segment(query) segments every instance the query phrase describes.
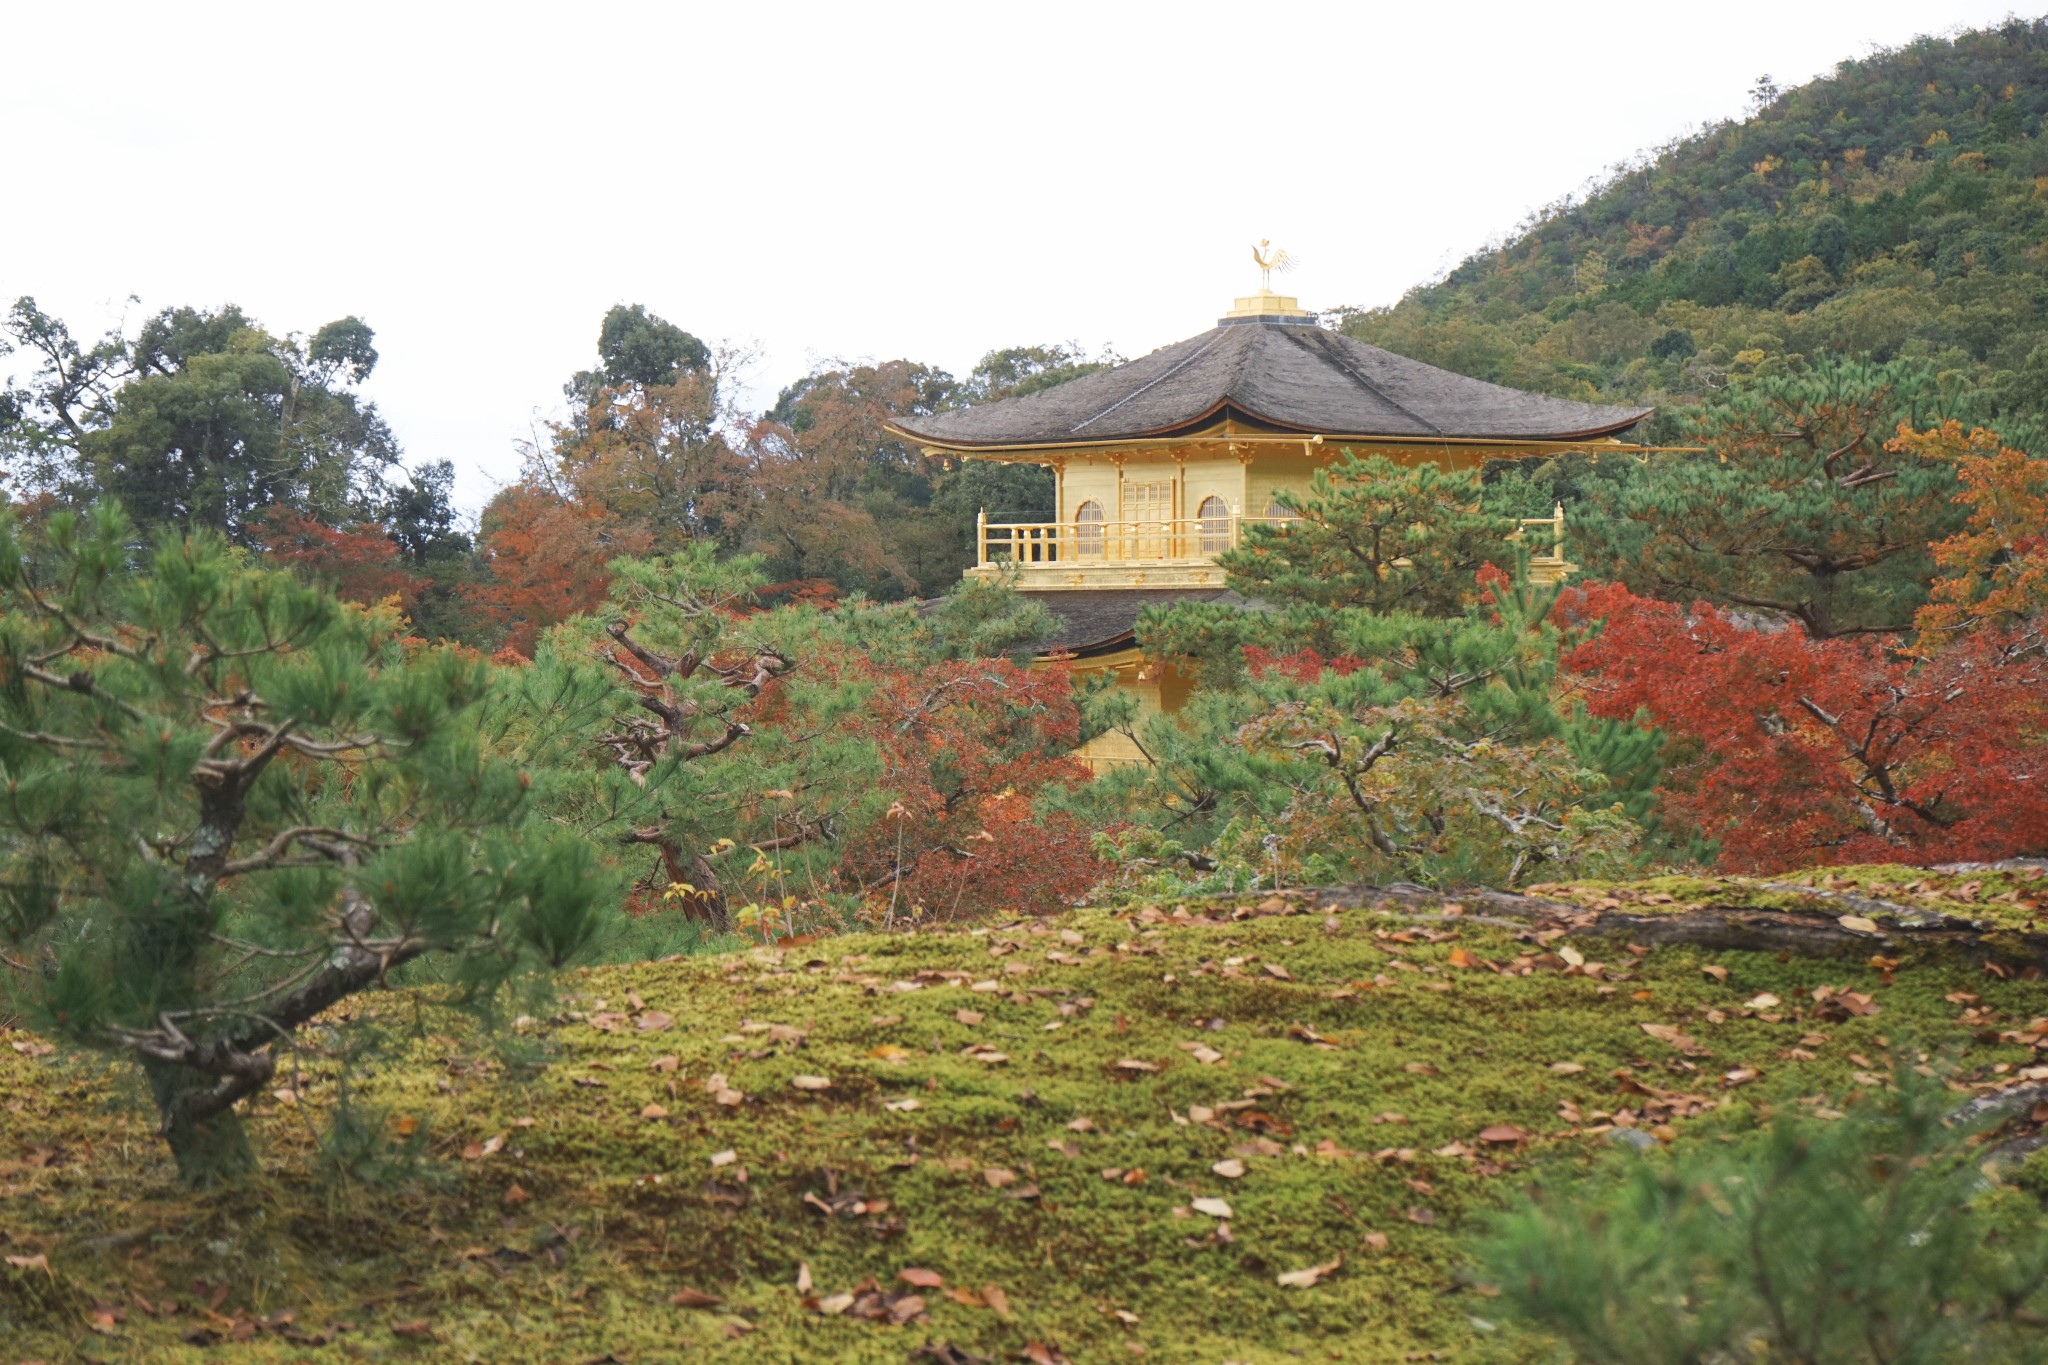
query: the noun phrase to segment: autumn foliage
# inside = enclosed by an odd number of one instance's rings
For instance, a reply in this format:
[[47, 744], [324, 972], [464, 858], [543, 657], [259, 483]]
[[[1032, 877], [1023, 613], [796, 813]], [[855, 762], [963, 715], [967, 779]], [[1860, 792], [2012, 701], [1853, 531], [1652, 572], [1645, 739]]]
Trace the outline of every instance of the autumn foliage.
[[646, 552], [647, 533], [621, 524], [594, 503], [570, 501], [533, 485], [517, 485], [500, 493], [485, 512], [483, 540], [485, 578], [467, 589], [467, 602], [480, 620], [502, 633], [504, 648], [529, 658], [543, 629], [579, 614], [589, 612], [603, 602], [611, 580], [606, 566], [613, 557]]
[[1902, 862], [1992, 859], [2040, 850], [2048, 838], [2048, 664], [2039, 635], [1977, 631], [1931, 658], [1919, 659], [1878, 638], [1813, 639], [1795, 629], [1757, 630], [1704, 603], [1686, 607], [1639, 597], [1611, 583], [1574, 590], [1557, 609], [1566, 618], [1604, 619], [1605, 627], [1563, 661], [1594, 714], [1622, 719], [1644, 711], [1670, 738], [1662, 801], [1666, 821], [1686, 821], [1719, 843], [1722, 864], [1734, 871], [1767, 871], [1815, 863]]
[[1922, 432], [1903, 426], [1891, 447], [1953, 465], [1962, 489], [1954, 500], [1969, 509], [1964, 530], [1933, 543], [1930, 550], [1941, 573], [1915, 623], [1926, 645], [1937, 648], [1955, 633], [1981, 627], [2010, 630], [2048, 608], [2048, 462], [2004, 445], [1997, 433], [1952, 422]]
[[329, 586], [340, 599], [371, 606], [390, 598], [409, 607], [419, 588], [419, 582], [409, 570], [399, 546], [382, 526], [361, 523], [332, 527], [309, 515], [280, 505], [269, 508], [259, 522], [257, 533], [266, 554], [274, 562]]
[[1087, 771], [1065, 754], [1079, 742], [1078, 717], [1065, 668], [1029, 668], [1006, 661], [968, 661], [918, 669], [882, 668], [854, 656], [840, 664], [845, 680], [863, 688], [868, 700], [856, 725], [880, 749], [892, 800], [882, 819], [847, 850], [845, 874], [878, 896], [938, 918], [1002, 909], [1045, 909], [1072, 903], [1100, 879], [1103, 870], [1090, 850], [1091, 831], [1064, 813], [1035, 814], [1034, 798], [1049, 785], [1073, 786], [1088, 779]]

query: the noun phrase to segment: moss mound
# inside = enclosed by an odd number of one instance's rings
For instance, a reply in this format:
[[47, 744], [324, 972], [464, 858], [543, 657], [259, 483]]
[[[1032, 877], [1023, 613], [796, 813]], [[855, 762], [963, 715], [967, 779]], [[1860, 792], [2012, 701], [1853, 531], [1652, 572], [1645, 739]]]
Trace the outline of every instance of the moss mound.
[[[1334, 912], [1276, 897], [887, 936], [856, 936], [581, 974], [550, 1018], [520, 1020], [509, 1053], [467, 1034], [423, 993], [392, 993], [364, 1004], [403, 1039], [401, 1061], [354, 1080], [347, 1142], [359, 1179], [320, 1178], [315, 1136], [339, 1097], [311, 1037], [301, 1083], [259, 1106], [256, 1126], [273, 1176], [207, 1199], [180, 1194], [120, 1071], [79, 1070], [17, 1032], [0, 1049], [0, 1253], [44, 1258], [82, 1302], [10, 1321], [9, 1359], [657, 1361], [688, 1353], [732, 1361], [1172, 1360], [1178, 1362], [1536, 1358], [1537, 1347], [1490, 1328], [1487, 1291], [1463, 1273], [1460, 1232], [1540, 1163], [1582, 1161], [1628, 1129], [1641, 1141], [1705, 1141], [1789, 1103], [1839, 1110], [1882, 1081], [1882, 1050], [1899, 1038], [1959, 1059], [1958, 1086], [2004, 1084], [2033, 1064], [2039, 985], [1948, 958], [1821, 961], [1559, 938], [1541, 930], [1375, 907]], [[418, 1167], [393, 1183], [360, 1179], [367, 1162]]]

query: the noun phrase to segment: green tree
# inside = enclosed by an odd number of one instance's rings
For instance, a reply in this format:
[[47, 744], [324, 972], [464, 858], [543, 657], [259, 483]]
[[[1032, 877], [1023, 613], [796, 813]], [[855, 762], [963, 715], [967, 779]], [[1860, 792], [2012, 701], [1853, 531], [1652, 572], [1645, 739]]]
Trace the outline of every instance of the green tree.
[[1901, 1056], [1891, 1089], [1874, 1092], [1846, 1116], [1821, 1119], [1787, 1111], [1766, 1129], [1725, 1143], [1695, 1137], [1667, 1153], [1616, 1154], [1591, 1175], [1547, 1182], [1494, 1223], [1478, 1246], [1481, 1264], [1513, 1316], [1560, 1340], [1585, 1365], [1680, 1365], [1735, 1360], [1781, 1365], [2048, 1361], [2048, 1341], [2040, 1326], [2048, 1298], [2048, 1231], [2033, 1193], [1988, 1184], [1966, 1130], [1945, 1126], [1946, 1092]]
[[1105, 348], [1101, 356], [1091, 358], [1080, 345], [1070, 342], [1044, 345], [1004, 347], [987, 352], [959, 386], [956, 401], [962, 406], [1032, 393], [1123, 363], [1113, 350]]
[[648, 311], [643, 304], [613, 306], [601, 321], [597, 345], [599, 368], [576, 373], [564, 387], [564, 393], [576, 407], [590, 405], [599, 389], [674, 385], [680, 376], [704, 373], [711, 368], [712, 356], [705, 344], [692, 334]]
[[1727, 398], [1691, 413], [1690, 430], [1709, 449], [1702, 457], [1663, 457], [1629, 481], [1591, 484], [1598, 513], [1576, 519], [1574, 544], [1592, 575], [1618, 580], [1647, 595], [1760, 609], [1796, 619], [1813, 638], [1907, 630], [1935, 572], [1927, 547], [1961, 526], [1953, 467], [1891, 444], [1901, 421], [1928, 427], [1956, 406], [1923, 366], [1828, 361], [1803, 374], [1778, 374], [1739, 384]]
[[[1396, 879], [1438, 884], [1514, 885], [1532, 877], [1619, 870], [1637, 855], [1657, 776], [1660, 736], [1639, 726], [1595, 720], [1557, 698], [1557, 663], [1565, 637], [1550, 618], [1560, 589], [1512, 588], [1496, 573], [1485, 593], [1454, 618], [1295, 602], [1257, 611], [1206, 603], [1147, 610], [1137, 632], [1147, 652], [1203, 667], [1204, 685], [1180, 715], [1140, 718], [1127, 697], [1105, 692], [1090, 699], [1090, 729], [1122, 729], [1154, 762], [1105, 774], [1069, 802], [1097, 825], [1133, 824], [1136, 837], [1117, 843], [1126, 861], [1158, 859], [1157, 840], [1169, 837], [1198, 875], [1221, 874], [1225, 887]], [[1141, 879], [1140, 890], [1166, 894], [1170, 884]]]
[[270, 1085], [279, 1058], [316, 1016], [422, 958], [437, 957], [477, 1004], [519, 972], [567, 963], [598, 929], [613, 896], [587, 844], [531, 818], [526, 775], [478, 747], [475, 709], [488, 687], [489, 668], [461, 651], [406, 647], [394, 619], [347, 607], [287, 574], [243, 567], [217, 534], [161, 534], [147, 563], [134, 560], [135, 530], [111, 503], [84, 514], [57, 512], [34, 537], [0, 513], [0, 773], [10, 797], [0, 815], [0, 936], [7, 943], [12, 1001], [73, 1047], [132, 1059], [144, 1073], [181, 1178], [200, 1186], [239, 1176], [255, 1163], [236, 1105]]
[[1279, 524], [1253, 522], [1245, 526], [1242, 545], [1217, 556], [1232, 588], [1248, 597], [1380, 611], [1402, 609], [1437, 615], [1455, 614], [1478, 568], [1513, 553], [1508, 542], [1514, 523], [1483, 508], [1478, 471], [1441, 471], [1433, 462], [1404, 467], [1379, 454], [1361, 458], [1347, 450], [1336, 466], [1315, 471], [1308, 492], [1283, 491], [1275, 497], [1291, 519]]
[[43, 359], [28, 390], [15, 401], [30, 425], [16, 422], [9, 453], [35, 467], [34, 480], [76, 502], [108, 496], [131, 508], [145, 528], [211, 529], [244, 546], [257, 543], [256, 520], [278, 504], [329, 525], [374, 520], [387, 480], [399, 462], [399, 447], [377, 409], [355, 391], [377, 362], [370, 327], [353, 317], [327, 324], [310, 336], [273, 337], [231, 304], [218, 311], [168, 308], [146, 321], [131, 344], [112, 334], [89, 347], [73, 342], [64, 326], [22, 298], [8, 316], [11, 335]]

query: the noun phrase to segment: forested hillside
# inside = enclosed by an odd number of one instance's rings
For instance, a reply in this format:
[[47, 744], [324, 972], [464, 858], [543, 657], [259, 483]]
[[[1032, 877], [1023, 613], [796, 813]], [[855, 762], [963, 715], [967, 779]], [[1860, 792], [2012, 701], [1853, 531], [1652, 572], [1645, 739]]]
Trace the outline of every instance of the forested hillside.
[[1417, 288], [1390, 309], [1345, 310], [1343, 330], [1406, 355], [1505, 384], [1592, 400], [1669, 402], [1722, 389], [1734, 375], [1792, 367], [1823, 353], [1925, 361], [1952, 383], [1981, 390], [1999, 408], [2037, 420], [2048, 412], [2048, 143], [2041, 130], [2048, 99], [2048, 20], [2012, 20], [1998, 29], [1918, 42], [1839, 65], [1833, 74], [1786, 92], [1761, 79], [1749, 118], [1711, 127], [1616, 173], [1587, 198], [1562, 200], [1498, 246], [1475, 253], [1441, 281]]

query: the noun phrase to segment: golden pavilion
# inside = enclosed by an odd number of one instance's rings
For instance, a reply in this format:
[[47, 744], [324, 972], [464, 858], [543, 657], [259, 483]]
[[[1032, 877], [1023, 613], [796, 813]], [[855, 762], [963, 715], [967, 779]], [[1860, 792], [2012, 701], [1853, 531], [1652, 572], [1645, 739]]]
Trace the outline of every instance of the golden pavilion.
[[[1056, 477], [1056, 519], [1040, 524], [978, 524], [975, 576], [1004, 578], [1051, 610], [1063, 627], [1047, 649], [1074, 656], [1077, 668], [1109, 668], [1153, 705], [1171, 713], [1185, 694], [1186, 680], [1141, 658], [1131, 631], [1139, 611], [1151, 603], [1227, 597], [1215, 555], [1236, 545], [1246, 524], [1287, 518], [1274, 496], [1282, 490], [1307, 490], [1313, 472], [1348, 451], [1459, 469], [1494, 460], [1624, 448], [1619, 437], [1645, 419], [1652, 409], [1594, 405], [1522, 392], [1430, 366], [1326, 329], [1293, 298], [1264, 290], [1236, 301], [1214, 328], [1134, 361], [1033, 393], [893, 424], [892, 430], [933, 456], [1035, 463]], [[1552, 580], [1567, 575], [1562, 508], [1524, 525], [1534, 539], [1530, 576]], [[1129, 758], [1108, 751], [1082, 755], [1099, 766]]]

